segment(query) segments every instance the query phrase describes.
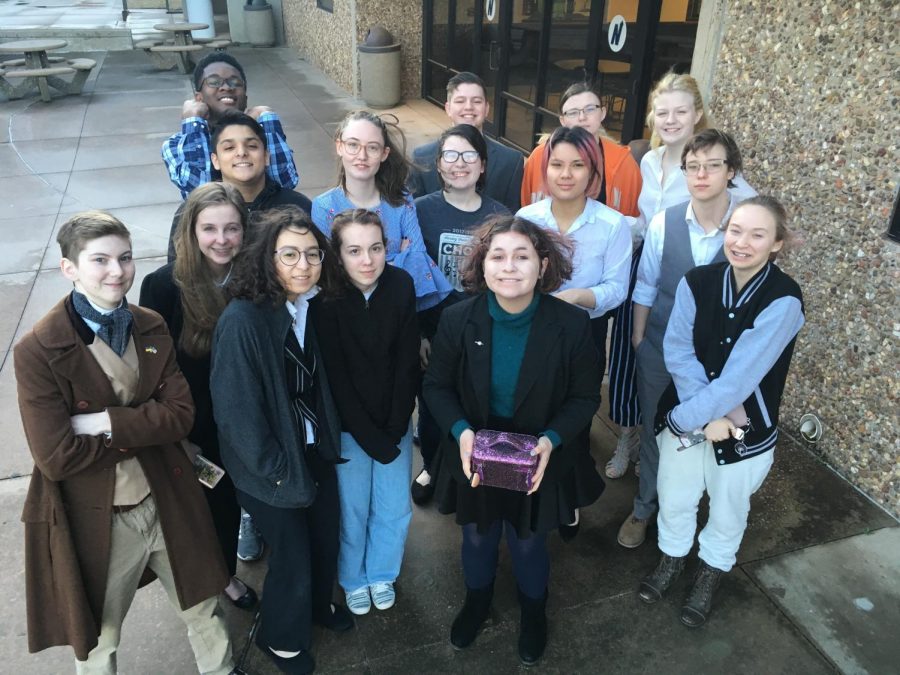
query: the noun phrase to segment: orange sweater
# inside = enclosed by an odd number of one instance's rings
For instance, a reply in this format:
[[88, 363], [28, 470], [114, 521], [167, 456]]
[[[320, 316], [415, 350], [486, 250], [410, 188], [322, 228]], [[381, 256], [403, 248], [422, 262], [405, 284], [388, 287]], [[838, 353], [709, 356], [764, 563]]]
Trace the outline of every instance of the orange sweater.
[[[608, 138], [600, 137], [604, 158], [604, 168], [606, 179], [606, 205], [626, 216], [639, 216], [637, 202], [642, 186], [640, 168], [633, 158], [629, 147], [620, 145]], [[523, 206], [539, 201], [545, 197], [543, 187], [542, 166], [545, 144], [539, 144], [526, 160], [521, 192], [521, 198]]]

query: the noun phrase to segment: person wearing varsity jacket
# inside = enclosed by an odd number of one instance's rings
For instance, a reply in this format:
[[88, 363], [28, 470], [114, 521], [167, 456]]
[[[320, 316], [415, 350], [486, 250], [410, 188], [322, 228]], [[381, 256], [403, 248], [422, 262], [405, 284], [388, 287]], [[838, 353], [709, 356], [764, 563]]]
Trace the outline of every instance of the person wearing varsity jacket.
[[659, 496], [658, 543], [662, 556], [655, 570], [641, 581], [639, 597], [649, 605], [657, 601], [681, 572], [695, 535], [697, 508], [705, 490], [710, 495], [709, 520], [698, 536], [700, 564], [681, 611], [681, 622], [692, 628], [705, 624], [720, 577], [732, 568], [746, 527], [751, 495], [758, 490], [772, 466], [778, 434], [779, 408], [796, 337], [804, 322], [803, 296], [797, 283], [774, 264], [775, 257], [790, 239], [784, 207], [772, 197], [759, 196], [743, 201], [734, 211], [725, 232], [724, 249], [727, 262], [701, 266], [689, 271], [679, 284], [664, 341], [665, 363], [674, 381], [661, 397], [656, 416], [660, 457], [657, 484]]

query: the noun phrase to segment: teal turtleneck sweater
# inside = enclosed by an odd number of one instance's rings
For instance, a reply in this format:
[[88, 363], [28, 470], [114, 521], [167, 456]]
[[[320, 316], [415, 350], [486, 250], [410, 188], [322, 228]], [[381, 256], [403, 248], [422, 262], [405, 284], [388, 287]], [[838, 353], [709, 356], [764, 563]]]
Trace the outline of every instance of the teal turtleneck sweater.
[[[505, 311], [499, 304], [493, 292], [487, 291], [488, 308], [492, 321], [491, 347], [490, 412], [495, 417], [512, 418], [515, 412], [514, 401], [516, 387], [533, 319], [540, 301], [540, 294], [536, 293], [531, 303], [521, 312], [514, 314]], [[464, 430], [471, 427], [466, 420], [459, 420], [452, 426], [452, 432], [457, 441]], [[543, 434], [548, 436], [555, 448], [561, 441], [555, 431], [548, 431]]]
[[526, 309], [516, 314], [507, 313], [499, 304], [493, 292], [488, 291], [487, 296], [489, 312], [492, 319], [490, 413], [496, 417], [511, 418], [514, 413], [514, 397], [520, 369], [522, 363], [531, 326], [540, 298], [537, 292]]

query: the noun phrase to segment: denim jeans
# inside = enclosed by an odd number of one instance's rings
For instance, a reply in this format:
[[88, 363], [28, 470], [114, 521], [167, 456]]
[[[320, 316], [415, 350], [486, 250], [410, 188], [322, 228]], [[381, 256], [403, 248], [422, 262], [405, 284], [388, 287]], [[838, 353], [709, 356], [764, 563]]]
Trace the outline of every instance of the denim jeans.
[[411, 427], [399, 442], [400, 455], [389, 464], [383, 464], [369, 457], [349, 433], [341, 432], [341, 455], [347, 462], [337, 466], [339, 492], [341, 507], [340, 550], [338, 564], [338, 582], [347, 593], [378, 582], [394, 582], [399, 574], [408, 530], [412, 514], [409, 486], [412, 467], [412, 432]]

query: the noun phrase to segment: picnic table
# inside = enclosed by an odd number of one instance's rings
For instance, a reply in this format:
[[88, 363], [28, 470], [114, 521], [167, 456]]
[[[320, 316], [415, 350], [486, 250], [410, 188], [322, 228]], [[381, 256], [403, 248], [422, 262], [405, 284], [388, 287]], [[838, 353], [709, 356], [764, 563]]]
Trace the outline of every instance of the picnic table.
[[[0, 90], [4, 91], [10, 99], [21, 98], [28, 92], [36, 88], [40, 91], [42, 100], [51, 101], [50, 90], [51, 86], [67, 94], [80, 94], [84, 84], [96, 62], [89, 59], [79, 59], [69, 60], [59, 57], [50, 57], [47, 52], [67, 47], [67, 41], [60, 39], [27, 39], [0, 43], [0, 54], [23, 54], [25, 58], [0, 61]], [[71, 81], [64, 80], [59, 76], [75, 74]], [[15, 85], [11, 80], [19, 80]]]
[[177, 53], [179, 69], [185, 75], [193, 69], [193, 64], [189, 56], [190, 52], [203, 50], [203, 46], [194, 43], [191, 31], [206, 30], [210, 25], [203, 23], [182, 22], [184, 23], [163, 23], [154, 25], [155, 30], [173, 33], [173, 44], [166, 44], [150, 47], [150, 51], [158, 53], [163, 52]]

